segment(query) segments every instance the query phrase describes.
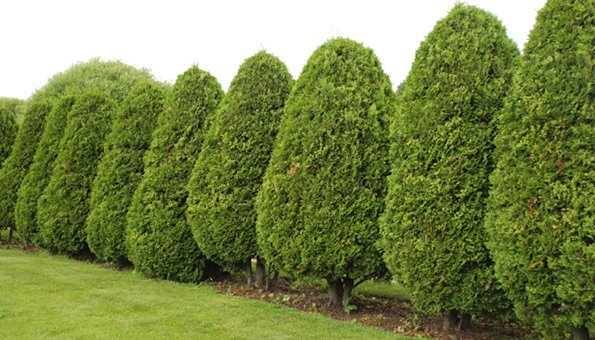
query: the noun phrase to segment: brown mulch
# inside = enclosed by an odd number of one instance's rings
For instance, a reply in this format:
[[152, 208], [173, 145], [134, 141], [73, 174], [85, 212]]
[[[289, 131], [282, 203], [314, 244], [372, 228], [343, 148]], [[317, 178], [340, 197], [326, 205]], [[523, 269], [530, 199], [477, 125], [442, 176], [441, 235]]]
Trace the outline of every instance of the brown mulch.
[[227, 280], [209, 283], [212, 287], [225, 294], [229, 294], [276, 303], [280, 303], [289, 307], [313, 314], [320, 313], [339, 320], [355, 322], [370, 326], [384, 329], [390, 332], [412, 336], [421, 336], [439, 339], [456, 339], [460, 340], [473, 339], [519, 339], [527, 337], [529, 333], [527, 329], [515, 324], [482, 319], [474, 320], [469, 328], [463, 331], [443, 332], [442, 327], [442, 318], [435, 316], [426, 316], [415, 312], [409, 302], [404, 302], [394, 298], [378, 297], [359, 294], [355, 294], [352, 300], [355, 309], [346, 314], [344, 311], [329, 307], [326, 292], [317, 287], [293, 288], [288, 283], [282, 280], [272, 289], [267, 292], [247, 287], [245, 283], [234, 282]]

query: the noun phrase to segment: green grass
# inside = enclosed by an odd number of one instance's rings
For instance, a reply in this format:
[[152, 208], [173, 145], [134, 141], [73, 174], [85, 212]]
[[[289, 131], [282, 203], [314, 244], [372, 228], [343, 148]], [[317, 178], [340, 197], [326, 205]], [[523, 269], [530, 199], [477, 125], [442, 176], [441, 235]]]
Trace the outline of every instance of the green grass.
[[79, 262], [67, 258], [51, 256], [45, 253], [31, 254], [16, 250], [0, 249], [0, 338], [44, 338], [48, 337], [69, 338], [233, 338], [261, 339], [278, 338], [330, 338], [378, 339], [399, 337], [390, 333], [358, 324], [334, 320], [321, 315], [308, 314], [275, 304], [220, 294], [210, 287], [150, 280], [130, 272], [120, 272], [89, 263]]
[[397, 299], [401, 301], [410, 302], [410, 294], [408, 290], [399, 284], [381, 280], [372, 280], [361, 283], [361, 285], [356, 288], [355, 293], [379, 297], [384, 297], [393, 298]]

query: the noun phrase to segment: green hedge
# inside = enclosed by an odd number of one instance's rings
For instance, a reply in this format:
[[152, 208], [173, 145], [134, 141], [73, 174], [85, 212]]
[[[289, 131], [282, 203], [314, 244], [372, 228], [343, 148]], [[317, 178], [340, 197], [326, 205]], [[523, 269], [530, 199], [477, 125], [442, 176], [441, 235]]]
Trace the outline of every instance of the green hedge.
[[52, 110], [47, 117], [47, 125], [42, 135], [29, 170], [23, 180], [19, 189], [17, 201], [15, 207], [15, 215], [16, 229], [22, 241], [41, 245], [40, 241], [37, 237], [37, 204], [39, 199], [47, 185], [53, 168], [54, 161], [59, 151], [59, 145], [66, 126], [67, 117], [75, 102], [75, 97], [71, 96], [67, 96], [56, 103]]
[[476, 7], [458, 4], [439, 22], [418, 49], [412, 68], [402, 88], [397, 117], [391, 129], [392, 146], [391, 153], [392, 164], [386, 210], [381, 220], [385, 261], [390, 270], [412, 292], [412, 299], [416, 308], [428, 313], [449, 312], [451, 316], [487, 314], [503, 316], [511, 307], [494, 276], [492, 262], [485, 244], [487, 236], [483, 228], [483, 222], [489, 185], [489, 175], [493, 167], [492, 154], [493, 116], [501, 110], [504, 97], [517, 64], [519, 53], [515, 45], [506, 35], [504, 27], [495, 16]]
[[17, 200], [17, 194], [23, 179], [26, 175], [29, 168], [33, 160], [36, 149], [44, 129], [46, 115], [51, 111], [52, 106], [49, 102], [41, 100], [41, 101], [30, 103], [25, 113], [23, 122], [18, 132], [9, 157], [5, 159], [0, 170], [0, 230], [6, 228], [15, 229], [14, 207]]
[[0, 108], [8, 111], [14, 118], [17, 125], [20, 126], [24, 118], [24, 114], [26, 106], [26, 101], [16, 98], [0, 97]]
[[388, 121], [394, 110], [394, 96], [389, 79], [373, 51], [349, 39], [337, 38], [327, 42], [315, 51], [306, 64], [289, 97], [271, 158], [257, 202], [257, 233], [258, 243], [266, 260], [279, 268], [295, 275], [311, 275], [326, 279], [333, 293], [331, 302], [338, 306], [347, 304], [353, 284], [384, 271], [381, 255], [375, 245], [379, 237], [378, 216], [383, 211], [388, 169]]
[[208, 116], [212, 115], [223, 96], [223, 92], [217, 80], [208, 73], [194, 66], [178, 77], [172, 90], [166, 110], [158, 118], [157, 127], [153, 133], [151, 145], [145, 157], [145, 172], [133, 198], [127, 219], [126, 244], [129, 260], [134, 264], [135, 269], [150, 277], [154, 277], [187, 282], [197, 282], [202, 276], [204, 260], [192, 236], [191, 230], [185, 219], [186, 201], [188, 195], [187, 186], [192, 169], [200, 151], [203, 138], [203, 127]]
[[86, 223], [87, 241], [91, 251], [100, 259], [113, 263], [122, 264], [127, 261], [125, 243], [126, 216], [134, 193], [142, 177], [144, 167], [143, 162], [143, 157], [150, 144], [152, 132], [155, 128], [157, 117], [163, 110], [164, 104], [165, 88], [153, 82], [146, 81], [137, 85], [132, 89], [120, 108], [112, 124], [111, 133], [107, 136], [104, 148], [104, 154], [98, 167], [98, 172], [93, 184], [90, 203], [91, 211]]
[[187, 217], [197, 244], [208, 259], [230, 270], [235, 270], [244, 265], [257, 253], [254, 200], [261, 186], [263, 174], [269, 161], [280, 118], [282, 114], [285, 101], [294, 83], [285, 65], [276, 57], [264, 52], [260, 52], [246, 60], [241, 66], [213, 119], [205, 138], [201, 152], [195, 166], [188, 186], [189, 198]]
[[495, 141], [497, 166], [491, 178], [490, 212], [485, 224], [491, 239], [489, 245], [496, 263], [496, 273], [515, 305], [517, 315], [533, 323], [543, 337], [566, 338], [569, 328], [574, 327], [575, 336], [588, 337], [588, 329], [595, 330], [595, 207], [595, 117], [593, 77], [593, 57], [595, 53], [595, 6], [593, 1], [572, 1], [550, 0], [540, 12], [525, 48], [522, 63], [513, 83], [505, 108], [498, 120], [498, 134]]
[[53, 252], [74, 255], [87, 252], [85, 228], [85, 221], [89, 212], [89, 201], [92, 183], [97, 171], [97, 165], [103, 153], [103, 146], [105, 138], [109, 131], [111, 119], [114, 115], [116, 104], [107, 94], [97, 91], [90, 91], [77, 97], [74, 105], [67, 118], [67, 122], [49, 182], [38, 202], [37, 215], [39, 234], [45, 247]]
[[0, 107], [0, 168], [1, 168], [3, 161], [10, 155], [15, 138], [18, 131], [18, 127], [15, 120], [14, 116], [7, 110]]

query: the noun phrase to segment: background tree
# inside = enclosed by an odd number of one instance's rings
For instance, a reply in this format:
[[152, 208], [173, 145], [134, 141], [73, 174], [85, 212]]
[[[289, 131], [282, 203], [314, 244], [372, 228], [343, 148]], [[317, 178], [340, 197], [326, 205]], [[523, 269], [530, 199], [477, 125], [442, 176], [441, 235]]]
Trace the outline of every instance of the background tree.
[[485, 224], [490, 236], [489, 246], [495, 260], [497, 276], [513, 301], [518, 315], [534, 324], [536, 330], [546, 337], [565, 338], [570, 330], [575, 339], [588, 339], [595, 326], [595, 138], [595, 117], [593, 77], [593, 57], [595, 53], [595, 3], [591, 1], [572, 1], [550, 0], [540, 12], [525, 48], [522, 62], [498, 122], [498, 133], [495, 139], [497, 166], [491, 178], [490, 212]]
[[294, 275], [312, 275], [326, 279], [330, 289], [331, 303], [337, 306], [347, 305], [354, 286], [384, 270], [380, 252], [375, 245], [379, 237], [377, 218], [384, 208], [385, 178], [388, 173], [388, 119], [393, 112], [394, 98], [390, 81], [373, 51], [349, 39], [337, 38], [327, 42], [316, 50], [306, 64], [287, 101], [286, 108], [257, 203], [257, 227], [258, 243], [266, 260]]
[[[283, 110], [284, 104], [293, 84], [293, 80], [286, 66], [276, 57], [262, 51], [244, 61], [212, 120], [188, 186], [189, 198], [187, 217], [197, 244], [207, 258], [229, 270], [234, 270], [247, 265], [249, 282], [251, 282], [251, 258], [257, 255], [255, 198], [261, 186], [263, 174], [269, 161], [274, 139]], [[264, 288], [264, 264], [258, 258], [256, 286]]]
[[15, 228], [14, 207], [16, 203], [18, 190], [33, 160], [36, 148], [45, 126], [45, 118], [53, 106], [47, 101], [42, 100], [29, 104], [25, 113], [23, 123], [19, 129], [9, 157], [5, 159], [0, 170], [0, 230], [9, 228], [11, 235]]
[[65, 96], [55, 105], [47, 117], [47, 125], [42, 135], [29, 170], [23, 180], [19, 189], [17, 201], [15, 207], [15, 217], [16, 229], [21, 240], [28, 243], [34, 243], [41, 246], [41, 240], [37, 238], [38, 225], [37, 224], [37, 205], [39, 198], [43, 192], [49, 181], [54, 162], [59, 150], [60, 141], [63, 135], [66, 124], [68, 114], [75, 102], [75, 97], [71, 96]]
[[1, 168], [3, 161], [10, 155], [12, 148], [18, 129], [18, 125], [17, 125], [13, 115], [7, 110], [3, 108], [0, 108], [0, 168]]
[[153, 82], [146, 81], [138, 84], [132, 89], [120, 108], [112, 124], [111, 133], [107, 136], [104, 148], [104, 154], [98, 166], [98, 172], [93, 184], [90, 203], [91, 211], [86, 223], [87, 241], [91, 251], [99, 258], [111, 263], [122, 264], [127, 261], [125, 243], [126, 216], [135, 190], [142, 177], [143, 171], [143, 157], [150, 144], [152, 131], [154, 130], [158, 114], [162, 112], [164, 105], [165, 87]]
[[151, 145], [145, 157], [145, 173], [134, 195], [127, 219], [126, 244], [129, 259], [137, 270], [148, 276], [186, 282], [197, 282], [202, 276], [204, 260], [193, 237], [185, 218], [188, 179], [200, 151], [203, 138], [203, 127], [207, 117], [213, 114], [223, 96], [223, 92], [217, 80], [208, 73], [194, 66], [179, 76], [172, 90], [166, 110], [158, 118], [157, 127], [153, 133]]
[[37, 215], [40, 236], [44, 245], [52, 252], [74, 255], [87, 252], [88, 248], [86, 243], [85, 222], [89, 212], [89, 201], [92, 183], [97, 171], [97, 165], [102, 156], [104, 140], [110, 129], [110, 123], [117, 105], [107, 94], [96, 91], [90, 91], [84, 94], [77, 96], [76, 101], [68, 116], [66, 126], [49, 182], [38, 202]]
[[399, 101], [399, 111], [391, 132], [393, 143], [391, 153], [393, 164], [389, 182], [386, 211], [381, 221], [386, 263], [390, 270], [411, 290], [413, 302], [417, 308], [430, 313], [445, 313], [445, 328], [462, 327], [470, 321], [471, 315], [484, 314], [500, 315], [511, 307], [494, 276], [492, 262], [485, 244], [487, 236], [483, 228], [483, 223], [489, 186], [489, 175], [493, 167], [492, 155], [493, 116], [502, 109], [504, 96], [509, 85], [519, 56], [516, 46], [506, 35], [505, 28], [494, 15], [472, 6], [456, 5], [445, 18], [439, 21], [418, 50]]
[[26, 101], [16, 98], [0, 97], [0, 109], [4, 109], [8, 111], [13, 117], [17, 125], [20, 126], [24, 117], [24, 113], [26, 108]]

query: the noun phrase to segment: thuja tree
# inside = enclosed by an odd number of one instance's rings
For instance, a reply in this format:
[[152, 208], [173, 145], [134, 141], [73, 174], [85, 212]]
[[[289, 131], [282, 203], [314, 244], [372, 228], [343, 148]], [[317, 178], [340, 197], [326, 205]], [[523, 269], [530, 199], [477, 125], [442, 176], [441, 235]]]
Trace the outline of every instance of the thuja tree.
[[[207, 258], [229, 270], [235, 270], [246, 265], [248, 281], [251, 282], [251, 258], [257, 255], [255, 198], [261, 186], [263, 174], [267, 166], [285, 101], [291, 89], [293, 81], [285, 65], [277, 58], [265, 52], [259, 52], [243, 63], [215, 115], [212, 119], [188, 186], [189, 198], [187, 217], [197, 244]], [[257, 263], [256, 287], [264, 287], [264, 265], [259, 257]]]
[[4, 160], [10, 155], [15, 137], [17, 133], [18, 129], [14, 116], [7, 110], [0, 107], [0, 168]]
[[204, 132], [203, 127], [208, 116], [213, 114], [223, 95], [221, 87], [215, 78], [208, 73], [194, 66], [178, 77], [169, 97], [167, 107], [158, 118], [157, 127], [152, 136], [152, 142], [144, 160], [145, 170], [143, 177], [134, 195], [127, 219], [126, 244], [129, 259], [137, 270], [148, 276], [186, 282], [195, 282], [201, 278], [204, 265], [204, 258], [193, 238], [191, 230], [185, 218], [188, 181], [194, 164], [200, 152]]
[[24, 113], [26, 105], [25, 101], [17, 98], [0, 97], [0, 109], [4, 109], [8, 111], [14, 118], [17, 125], [20, 125], [24, 117]]
[[96, 91], [90, 91], [77, 97], [74, 105], [67, 118], [67, 122], [49, 182], [38, 202], [37, 218], [40, 237], [44, 246], [52, 252], [74, 255], [87, 252], [85, 228], [85, 221], [89, 212], [89, 201], [92, 183], [97, 171], [97, 164], [102, 156], [104, 140], [110, 129], [110, 123], [114, 113], [116, 105], [110, 97], [104, 93]]
[[90, 203], [91, 209], [86, 225], [87, 241], [91, 251], [99, 258], [111, 263], [122, 264], [127, 261], [125, 246], [126, 215], [135, 190], [142, 177], [143, 171], [143, 157], [150, 144], [151, 134], [154, 129], [158, 115], [163, 111], [165, 91], [165, 87], [153, 82], [145, 82], [139, 84], [132, 89], [120, 108], [112, 124], [111, 133], [107, 136], [104, 148], [104, 154], [98, 167], [98, 172], [93, 184]]
[[473, 6], [456, 5], [444, 19], [440, 20], [419, 48], [400, 97], [397, 117], [391, 129], [392, 145], [391, 152], [392, 170], [390, 175], [386, 209], [381, 221], [386, 264], [389, 268], [411, 291], [414, 304], [420, 310], [431, 313], [445, 312], [445, 328], [455, 327], [456, 322], [461, 328], [470, 321], [471, 315], [484, 314], [501, 315], [511, 308], [494, 275], [492, 261], [485, 244], [487, 236], [483, 228], [490, 174], [493, 167], [492, 154], [493, 116], [502, 108], [504, 96], [511, 81], [520, 54], [515, 45], [507, 36], [503, 26], [495, 16]]
[[0, 229], [10, 228], [11, 233], [15, 228], [14, 209], [17, 199], [17, 193], [24, 178], [33, 160], [36, 149], [39, 142], [45, 126], [46, 116], [52, 109], [52, 105], [48, 101], [41, 100], [29, 104], [25, 114], [24, 119], [15, 139], [10, 156], [5, 159], [0, 170]]
[[66, 125], [67, 117], [75, 101], [75, 97], [71, 96], [67, 96], [56, 103], [52, 110], [47, 117], [47, 125], [42, 135], [29, 170], [22, 183], [18, 192], [18, 196], [15, 208], [15, 217], [16, 229], [22, 241], [41, 245], [37, 237], [37, 205], [39, 198], [43, 192], [49, 181], [54, 162], [59, 150], [59, 145]]
[[492, 188], [486, 227], [490, 235], [489, 247], [495, 260], [497, 276], [513, 301], [518, 315], [534, 324], [535, 328], [547, 337], [563, 338], [571, 331], [575, 339], [588, 339], [595, 326], [595, 161], [595, 117], [593, 77], [593, 57], [595, 53], [595, 6], [593, 1], [572, 1], [550, 0], [540, 12], [525, 48], [521, 66], [515, 77], [505, 108], [499, 116], [495, 155], [497, 166], [491, 177]]
[[393, 112], [394, 96], [389, 79], [373, 51], [349, 39], [338, 38], [329, 41], [317, 49], [307, 62], [288, 99], [271, 158], [257, 202], [257, 227], [258, 243], [266, 260], [281, 269], [295, 275], [311, 275], [326, 279], [329, 284], [331, 303], [338, 307], [347, 305], [353, 288], [359, 283], [384, 271], [381, 255], [375, 245], [379, 237], [378, 216], [384, 209], [385, 178], [388, 173], [388, 119]]

